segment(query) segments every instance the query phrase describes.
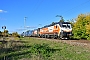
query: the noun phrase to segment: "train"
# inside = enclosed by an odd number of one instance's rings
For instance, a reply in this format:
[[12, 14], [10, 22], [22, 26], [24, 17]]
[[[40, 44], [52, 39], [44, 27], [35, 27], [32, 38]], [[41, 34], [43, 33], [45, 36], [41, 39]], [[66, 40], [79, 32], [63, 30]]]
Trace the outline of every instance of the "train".
[[56, 23], [44, 26], [44, 27], [39, 28], [25, 32], [24, 35], [27, 36], [35, 37], [46, 38], [53, 38], [58, 39], [56, 38], [61, 39], [69, 39], [70, 37], [71, 35], [72, 37], [72, 27], [70, 22], [56, 22]]

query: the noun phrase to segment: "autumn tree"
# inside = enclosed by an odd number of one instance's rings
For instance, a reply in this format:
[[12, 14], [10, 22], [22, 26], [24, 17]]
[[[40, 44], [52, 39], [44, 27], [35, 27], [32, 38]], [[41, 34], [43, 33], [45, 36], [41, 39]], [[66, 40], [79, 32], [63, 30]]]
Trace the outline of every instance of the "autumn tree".
[[17, 32], [13, 32], [12, 35], [14, 37], [20, 37], [20, 36]]
[[90, 36], [89, 32], [90, 30], [87, 28], [90, 28], [90, 24], [89, 19], [90, 21], [90, 15], [86, 14], [88, 15], [84, 14], [82, 14], [78, 15], [78, 17], [76, 19], [76, 21], [74, 25], [73, 30], [74, 38], [81, 39], [88, 39]]
[[90, 15], [89, 13], [86, 17], [87, 21], [86, 30], [86, 34], [88, 34], [88, 38], [86, 39], [90, 39]]

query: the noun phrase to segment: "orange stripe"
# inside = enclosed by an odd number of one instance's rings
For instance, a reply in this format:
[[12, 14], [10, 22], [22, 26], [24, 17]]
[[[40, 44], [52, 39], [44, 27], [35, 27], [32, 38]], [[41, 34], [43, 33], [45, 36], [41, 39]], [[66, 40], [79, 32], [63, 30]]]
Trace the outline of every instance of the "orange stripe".
[[54, 26], [54, 28], [53, 32], [55, 32], [59, 33], [60, 29], [58, 25], [56, 29], [56, 26]]
[[38, 32], [41, 34], [50, 34], [59, 33], [60, 32], [60, 28], [61, 27], [57, 26], [58, 27], [54, 26], [53, 32], [49, 32], [48, 29], [49, 28], [45, 28], [41, 29], [44, 31], [42, 32]]
[[[45, 33], [41, 33], [44, 34], [54, 34], [54, 32], [43, 32]], [[56, 33], [57, 33], [57, 32], [56, 31]]]

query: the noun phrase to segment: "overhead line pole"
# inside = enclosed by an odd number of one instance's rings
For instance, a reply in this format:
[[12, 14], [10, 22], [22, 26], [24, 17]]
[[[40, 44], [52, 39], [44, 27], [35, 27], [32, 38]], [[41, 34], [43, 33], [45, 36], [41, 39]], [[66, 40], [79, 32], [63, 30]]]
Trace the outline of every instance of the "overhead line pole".
[[26, 18], [28, 17], [24, 17], [24, 29], [26, 26]]
[[[28, 17], [24, 17], [24, 30], [26, 27], [26, 18]], [[25, 33], [24, 31], [24, 35], [25, 37]]]

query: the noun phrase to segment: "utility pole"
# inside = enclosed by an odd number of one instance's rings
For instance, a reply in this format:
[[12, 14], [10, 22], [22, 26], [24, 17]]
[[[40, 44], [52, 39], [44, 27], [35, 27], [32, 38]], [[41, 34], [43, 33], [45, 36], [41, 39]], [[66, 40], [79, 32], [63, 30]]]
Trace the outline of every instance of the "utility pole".
[[[26, 27], [26, 18], [28, 17], [24, 17], [24, 30]], [[25, 37], [25, 33], [24, 31], [24, 35]]]
[[3, 40], [5, 40], [6, 32], [5, 33], [6, 26], [2, 26], [2, 28], [4, 31], [3, 30], [4, 34]]
[[24, 29], [26, 26], [26, 18], [28, 17], [24, 17]]

